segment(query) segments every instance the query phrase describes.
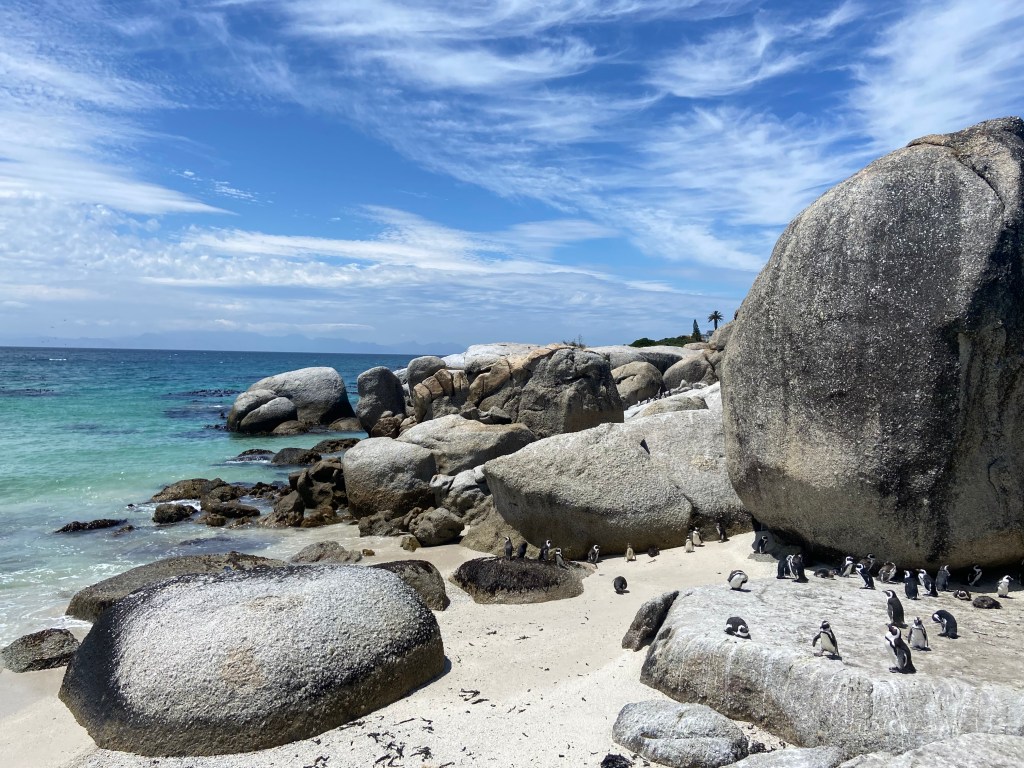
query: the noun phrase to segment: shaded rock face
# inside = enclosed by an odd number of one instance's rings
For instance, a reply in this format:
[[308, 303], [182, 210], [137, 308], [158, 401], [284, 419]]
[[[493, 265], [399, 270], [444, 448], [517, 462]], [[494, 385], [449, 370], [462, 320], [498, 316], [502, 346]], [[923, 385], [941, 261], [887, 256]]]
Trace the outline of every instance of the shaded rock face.
[[681, 386], [684, 382], [692, 384], [697, 382], [714, 383], [718, 379], [710, 362], [708, 352], [701, 350], [695, 350], [688, 353], [686, 357], [675, 363], [665, 371], [664, 378], [665, 386], [671, 389]]
[[357, 386], [359, 397], [356, 407], [356, 414], [364, 430], [369, 434], [385, 412], [389, 412], [393, 416], [405, 416], [405, 397], [402, 383], [390, 369], [384, 366], [377, 366], [361, 373], [357, 379]]
[[662, 374], [656, 367], [649, 363], [642, 361], [627, 364], [612, 370], [612, 376], [624, 407], [628, 407], [658, 394], [662, 387]]
[[[263, 749], [316, 735], [392, 702], [443, 672], [444, 653], [437, 621], [418, 595], [395, 575], [379, 569], [328, 565], [181, 577], [136, 592], [105, 613], [93, 627], [65, 674], [60, 697], [100, 747], [156, 756], [214, 755]], [[153, 653], [153, 648], [174, 649], [174, 653]]]
[[106, 609], [133, 591], [184, 574], [221, 574], [225, 568], [240, 570], [285, 566], [282, 561], [235, 552], [224, 554], [189, 556], [168, 558], [134, 568], [85, 588], [74, 595], [66, 611], [67, 615], [94, 623]]
[[789, 225], [744, 302], [724, 354], [727, 373], [724, 408], [730, 474], [739, 495], [755, 517], [770, 527], [820, 547], [847, 552], [885, 552], [885, 558], [913, 566], [1019, 561], [1024, 544], [1024, 284], [1022, 169], [1024, 165], [1024, 121], [1009, 118], [984, 123], [956, 134], [925, 137], [877, 161], [822, 196]]
[[534, 434], [522, 424], [490, 425], [455, 415], [449, 415], [414, 426], [399, 437], [399, 441], [420, 446], [433, 452], [438, 472], [453, 475], [481, 464], [491, 459], [513, 453], [536, 439]]
[[464, 590], [478, 603], [524, 604], [564, 599], [579, 596], [583, 591], [582, 578], [590, 573], [586, 566], [569, 562], [567, 568], [558, 567], [553, 560], [547, 561], [493, 558], [480, 558], [467, 561], [458, 567], [451, 578], [452, 582]]
[[721, 422], [716, 413], [706, 410], [672, 413], [632, 420], [622, 425], [605, 425], [576, 434], [560, 435], [533, 443], [516, 453], [487, 463], [484, 470], [500, 516], [532, 542], [556, 541], [568, 557], [580, 557], [596, 542], [605, 553], [623, 552], [630, 542], [638, 552], [651, 547], [680, 546], [688, 535], [694, 513], [704, 520], [730, 521], [748, 518], [730, 485], [726, 472]]
[[171, 524], [185, 520], [189, 518], [199, 510], [190, 505], [169, 503], [163, 503], [156, 506], [152, 520], [158, 524]]
[[840, 768], [933, 768], [940, 766], [951, 768], [1014, 768], [1021, 765], [1024, 754], [1024, 737], [981, 733], [974, 733], [934, 743], [897, 755], [881, 752], [859, 756], [841, 764]]
[[370, 567], [388, 571], [396, 575], [417, 592], [426, 605], [431, 609], [440, 611], [446, 609], [451, 602], [446, 592], [444, 580], [438, 570], [432, 563], [422, 560], [402, 560], [378, 564]]
[[433, 453], [424, 447], [383, 437], [366, 439], [347, 451], [343, 459], [343, 471], [350, 512], [357, 518], [371, 515], [383, 509], [404, 513], [417, 506], [429, 507], [434, 497], [429, 482], [437, 470]]
[[271, 463], [275, 465], [293, 465], [293, 466], [314, 464], [322, 458], [320, 454], [310, 449], [296, 448], [284, 448], [273, 455]]
[[[883, 636], [888, 619], [885, 596], [880, 591], [860, 590], [850, 579], [816, 580], [806, 584], [772, 579], [747, 583], [750, 592], [731, 591], [724, 583], [680, 592], [647, 654], [640, 680], [677, 700], [703, 703], [730, 717], [751, 721], [801, 747], [836, 746], [849, 756], [877, 750], [900, 752], [976, 730], [1024, 736], [1024, 662], [1006, 652], [1017, 630], [995, 618], [1000, 612], [978, 611], [948, 596], [904, 602], [909, 623], [917, 610], [930, 627], [938, 627], [927, 618], [941, 608], [958, 617], [961, 638], [952, 641], [930, 633], [932, 652], [912, 652], [917, 674], [901, 675], [888, 672], [893, 660]], [[811, 642], [823, 620], [829, 621], [838, 640], [841, 660], [813, 656]], [[734, 638], [723, 631], [729, 616], [741, 616], [748, 624], [751, 640]]]
[[327, 367], [311, 367], [279, 374], [262, 379], [251, 386], [237, 398], [228, 416], [227, 423], [228, 430], [253, 434], [271, 432], [280, 424], [296, 420], [307, 426], [329, 424], [338, 419], [354, 416], [342, 378], [335, 369]]
[[430, 510], [416, 517], [409, 526], [409, 531], [415, 536], [422, 546], [436, 546], [453, 542], [458, 539], [464, 526], [461, 519], [450, 511], [442, 507]]
[[698, 704], [681, 704], [663, 701], [647, 701], [628, 704], [620, 711], [612, 730], [612, 739], [626, 748], [660, 764], [682, 768], [716, 768], [732, 764], [748, 754], [747, 739], [738, 725], [708, 707]]
[[622, 648], [635, 651], [639, 650], [653, 640], [661, 626], [668, 612], [680, 592], [672, 591], [646, 601], [638, 611], [622, 641]]
[[7, 646], [0, 648], [0, 659], [9, 670], [18, 673], [48, 669], [67, 665], [79, 647], [79, 642], [67, 629], [49, 629], [23, 636]]

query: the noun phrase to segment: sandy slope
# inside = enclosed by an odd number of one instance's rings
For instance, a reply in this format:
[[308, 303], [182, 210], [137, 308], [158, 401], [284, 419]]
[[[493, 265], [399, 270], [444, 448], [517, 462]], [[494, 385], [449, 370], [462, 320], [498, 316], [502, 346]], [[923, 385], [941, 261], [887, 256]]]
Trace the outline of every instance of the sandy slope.
[[[161, 768], [213, 766], [274, 766], [332, 768], [343, 766], [458, 766], [495, 765], [511, 767], [570, 765], [597, 766], [607, 752], [626, 753], [610, 741], [611, 726], [621, 707], [628, 702], [665, 697], [638, 682], [644, 654], [622, 650], [621, 639], [641, 603], [668, 590], [709, 583], [725, 584], [725, 575], [734, 568], [743, 568], [752, 577], [774, 576], [774, 566], [749, 560], [751, 533], [721, 544], [714, 541], [688, 555], [679, 547], [652, 559], [643, 553], [631, 564], [617, 558], [602, 560], [597, 573], [585, 579], [585, 593], [575, 599], [522, 606], [478, 605], [449, 582], [450, 608], [437, 614], [450, 667], [444, 676], [409, 696], [354, 723], [311, 739], [256, 753], [211, 758], [159, 759]], [[153, 766], [154, 759], [98, 750], [56, 697], [63, 671], [20, 674], [0, 672], [0, 765], [28, 768], [35, 766]], [[456, 545], [420, 550], [414, 555], [432, 561], [446, 577], [463, 561], [480, 555]], [[410, 557], [391, 539], [376, 539], [371, 563]], [[616, 596], [610, 584], [617, 574], [627, 577], [630, 593]], [[336, 538], [330, 528], [317, 531], [318, 538]]]

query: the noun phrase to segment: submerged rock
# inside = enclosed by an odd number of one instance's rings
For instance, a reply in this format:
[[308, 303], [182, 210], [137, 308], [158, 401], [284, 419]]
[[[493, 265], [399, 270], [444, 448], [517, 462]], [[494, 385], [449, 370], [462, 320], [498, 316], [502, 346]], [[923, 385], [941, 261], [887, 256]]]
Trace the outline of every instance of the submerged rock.
[[90, 521], [74, 521], [63, 526], [55, 531], [55, 533], [69, 533], [98, 530], [123, 525], [128, 521], [125, 519], [97, 519]]
[[12, 643], [0, 649], [0, 659], [7, 668], [13, 672], [20, 673], [54, 668], [67, 665], [79, 647], [79, 641], [67, 629], [48, 629], [22, 636]]
[[163, 503], [156, 506], [152, 520], [158, 524], [163, 525], [176, 523], [188, 519], [199, 511], [194, 506], [182, 504], [167, 503]]

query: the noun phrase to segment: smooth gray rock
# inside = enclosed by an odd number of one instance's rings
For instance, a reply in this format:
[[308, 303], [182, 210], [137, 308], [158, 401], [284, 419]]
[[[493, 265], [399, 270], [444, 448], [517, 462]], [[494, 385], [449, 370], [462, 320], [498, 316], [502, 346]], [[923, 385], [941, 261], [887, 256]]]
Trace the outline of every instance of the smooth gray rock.
[[704, 410], [709, 409], [704, 399], [694, 396], [692, 390], [682, 394], [665, 397], [649, 404], [634, 414], [630, 418], [640, 418], [662, 414], [693, 410]]
[[738, 725], [702, 704], [682, 704], [670, 701], [653, 700], [628, 704], [620, 711], [612, 730], [612, 737], [615, 742], [655, 762], [675, 768], [716, 768], [732, 764], [746, 756], [748, 751], [747, 739]]
[[447, 509], [442, 507], [429, 510], [418, 516], [410, 523], [409, 530], [417, 539], [422, 546], [437, 546], [457, 541], [464, 527], [462, 519]]
[[720, 326], [712, 335], [708, 342], [710, 349], [717, 351], [726, 349], [731, 335], [735, 328], [733, 321]]
[[613, 369], [611, 373], [624, 408], [657, 395], [662, 389], [662, 374], [655, 366], [644, 361], [638, 361]]
[[937, 742], [897, 755], [881, 752], [863, 755], [842, 763], [840, 768], [1019, 768], [1024, 762], [1024, 738], [1017, 736], [1000, 735], [984, 733], [971, 733], [959, 737]]
[[383, 570], [353, 566], [317, 565], [215, 575], [187, 575], [138, 591], [103, 614], [90, 631], [64, 676], [60, 697], [100, 747], [155, 756], [215, 755], [264, 749], [317, 735], [392, 702], [443, 672], [444, 652], [437, 620], [413, 589], [396, 576]]
[[[296, 419], [306, 425], [329, 424], [336, 420], [354, 416], [342, 378], [335, 369], [327, 367], [312, 367], [287, 372], [261, 379], [238, 396], [228, 416], [227, 424], [229, 431], [256, 432], [268, 432], [281, 423]], [[284, 403], [277, 402], [282, 398], [292, 404], [290, 412]]]
[[381, 437], [366, 439], [347, 451], [343, 459], [344, 476], [350, 511], [356, 518], [368, 516], [385, 509], [406, 512], [417, 506], [425, 508], [430, 506], [433, 499], [430, 480], [437, 471], [433, 452], [414, 444]]
[[725, 354], [724, 412], [730, 475], [743, 504], [765, 525], [820, 548], [848, 552], [884, 552], [886, 558], [908, 566], [1019, 563], [1024, 546], [1024, 269], [1024, 120], [1007, 118], [986, 122], [955, 134], [927, 136], [878, 160], [823, 195], [789, 224], [743, 303]]
[[133, 591], [183, 574], [220, 573], [226, 568], [234, 570], [245, 570], [280, 567], [286, 565], [283, 561], [235, 552], [223, 554], [199, 555], [167, 558], [134, 568], [80, 590], [73, 597], [66, 611], [67, 615], [87, 621], [95, 622], [104, 611]]
[[357, 550], [348, 550], [337, 541], [330, 540], [317, 542], [308, 545], [289, 558], [288, 562], [292, 564], [312, 564], [316, 563], [353, 564], [362, 560], [362, 553]]
[[625, 345], [615, 345], [609, 346], [588, 347], [588, 351], [602, 355], [608, 361], [610, 366], [613, 370], [628, 364], [636, 362], [647, 362], [641, 353], [641, 349]]
[[19, 673], [49, 669], [67, 665], [79, 647], [79, 642], [68, 630], [51, 628], [23, 636], [6, 646], [0, 649], [0, 661], [12, 672]]
[[844, 755], [841, 749], [833, 747], [817, 747], [815, 748], [786, 748], [758, 754], [753, 754], [734, 764], [731, 768], [834, 768], [844, 761]]
[[361, 373], [357, 379], [357, 388], [359, 396], [356, 407], [356, 415], [365, 431], [370, 432], [385, 412], [404, 418], [405, 414], [405, 396], [402, 384], [396, 375], [386, 366], [377, 366]]
[[445, 361], [441, 358], [436, 356], [421, 356], [410, 361], [407, 368], [407, 377], [410, 390], [425, 379], [440, 370], [446, 367]]
[[456, 415], [448, 415], [419, 424], [408, 430], [398, 438], [399, 442], [414, 444], [430, 450], [434, 456], [437, 472], [453, 475], [481, 464], [491, 459], [515, 452], [536, 439], [534, 434], [523, 424], [489, 425]]
[[687, 356], [675, 363], [665, 371], [664, 378], [665, 385], [669, 390], [679, 387], [683, 382], [692, 383], [703, 381], [711, 369], [706, 352], [698, 350], [688, 352]]
[[654, 545], [663, 547], [680, 546], [688, 535], [694, 511], [707, 520], [748, 519], [726, 475], [721, 419], [707, 410], [664, 414], [540, 440], [511, 455], [487, 462], [485, 471], [498, 513], [530, 541], [556, 540], [568, 557], [582, 557], [595, 542], [607, 553], [623, 552], [630, 542], [637, 552]]
[[431, 562], [415, 559], [394, 561], [377, 564], [370, 567], [386, 570], [396, 575], [417, 592], [429, 608], [440, 611], [445, 610], [451, 602], [447, 595], [444, 580], [437, 568]]
[[621, 644], [624, 649], [637, 651], [652, 641], [657, 634], [670, 608], [679, 594], [677, 590], [650, 599], [641, 605], [628, 630], [624, 636]]
[[[978, 611], [948, 596], [904, 603], [909, 621], [918, 614], [932, 630], [931, 613], [943, 607], [959, 619], [960, 638], [952, 641], [930, 632], [932, 652], [912, 652], [917, 674], [903, 675], [890, 673], [891, 655], [883, 636], [887, 620], [885, 597], [880, 590], [862, 590], [850, 579], [818, 580], [804, 584], [773, 579], [748, 581], [748, 592], [731, 591], [725, 583], [681, 591], [651, 646], [641, 672], [641, 681], [679, 701], [699, 701], [732, 718], [750, 721], [800, 747], [835, 746], [851, 756], [877, 750], [900, 752], [976, 730], [1024, 736], [1024, 661], [1004, 650], [1013, 644], [1017, 627], [996, 617], [1000, 612]], [[838, 639], [841, 660], [813, 656], [811, 642], [823, 620], [829, 621]], [[743, 616], [750, 629], [750, 640], [731, 637], [722, 631], [729, 616]]]
[[451, 581], [469, 594], [475, 602], [485, 604], [526, 604], [573, 598], [583, 593], [582, 579], [591, 573], [592, 567], [576, 563], [567, 563], [567, 567], [559, 567], [553, 559], [548, 561], [495, 558], [489, 557], [466, 561], [458, 567], [451, 577]]

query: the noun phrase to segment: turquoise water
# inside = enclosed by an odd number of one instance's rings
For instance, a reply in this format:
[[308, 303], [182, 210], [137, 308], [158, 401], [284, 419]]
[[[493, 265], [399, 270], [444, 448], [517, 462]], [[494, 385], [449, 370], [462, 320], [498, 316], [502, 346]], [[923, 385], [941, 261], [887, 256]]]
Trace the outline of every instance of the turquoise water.
[[[183, 478], [203, 477], [246, 482], [286, 480], [288, 470], [264, 464], [230, 462], [246, 448], [310, 447], [326, 436], [321, 434], [269, 438], [240, 437], [219, 429], [235, 395], [263, 376], [309, 366], [334, 366], [344, 379], [354, 406], [357, 374], [374, 366], [404, 367], [413, 356], [387, 355], [208, 352], [34, 348], [0, 348], [0, 646], [26, 632], [74, 623], [60, 618], [64, 607], [75, 590], [133, 566], [168, 556], [244, 549], [253, 553], [273, 547], [282, 535], [270, 530], [215, 529], [188, 523], [158, 528], [151, 523], [152, 506], [143, 503], [164, 485]], [[116, 536], [109, 530], [58, 535], [52, 532], [71, 520], [126, 519], [136, 530]]]

